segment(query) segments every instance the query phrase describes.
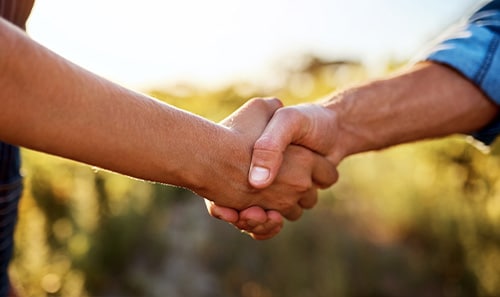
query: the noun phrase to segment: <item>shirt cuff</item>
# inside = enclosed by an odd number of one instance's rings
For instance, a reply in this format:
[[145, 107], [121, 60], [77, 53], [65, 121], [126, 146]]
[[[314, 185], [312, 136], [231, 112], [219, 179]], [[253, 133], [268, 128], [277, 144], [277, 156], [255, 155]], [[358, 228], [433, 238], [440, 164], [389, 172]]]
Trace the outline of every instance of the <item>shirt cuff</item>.
[[[500, 40], [499, 33], [489, 29], [487, 26], [482, 26], [474, 23], [470, 23], [460, 30], [454, 35], [433, 49], [433, 51], [428, 55], [427, 60], [444, 64], [449, 66], [455, 69], [475, 84], [494, 102], [500, 106]], [[477, 139], [489, 145], [500, 132], [500, 115], [488, 125], [479, 131], [471, 134]]]

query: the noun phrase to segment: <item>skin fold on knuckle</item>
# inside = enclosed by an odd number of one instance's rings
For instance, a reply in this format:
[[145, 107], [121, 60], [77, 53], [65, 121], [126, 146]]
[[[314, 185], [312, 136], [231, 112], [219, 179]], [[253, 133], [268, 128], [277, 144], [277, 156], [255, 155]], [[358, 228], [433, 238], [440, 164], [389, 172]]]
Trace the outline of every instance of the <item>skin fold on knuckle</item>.
[[299, 175], [289, 176], [287, 186], [290, 190], [292, 195], [297, 195], [301, 196], [305, 193], [311, 190], [314, 186], [314, 184], [309, 174], [303, 175]]
[[308, 117], [308, 115], [304, 112], [303, 107], [299, 106], [291, 106], [287, 110], [283, 110], [283, 116], [287, 121], [287, 128], [295, 132], [294, 139], [296, 143], [302, 144], [307, 138], [311, 131], [311, 126], [315, 121]]
[[264, 153], [266, 152], [272, 154], [274, 154], [279, 153], [279, 154], [283, 153], [283, 151], [281, 147], [279, 142], [277, 141], [276, 137], [274, 137], [272, 133], [271, 134], [267, 134], [263, 135], [255, 142], [254, 147], [254, 152], [257, 151]]
[[265, 113], [267, 113], [270, 117], [275, 111], [275, 110], [281, 106], [281, 101], [278, 100], [280, 99], [274, 98], [263, 98], [257, 97], [259, 98], [253, 98], [247, 102], [248, 106], [260, 110], [260, 112]]

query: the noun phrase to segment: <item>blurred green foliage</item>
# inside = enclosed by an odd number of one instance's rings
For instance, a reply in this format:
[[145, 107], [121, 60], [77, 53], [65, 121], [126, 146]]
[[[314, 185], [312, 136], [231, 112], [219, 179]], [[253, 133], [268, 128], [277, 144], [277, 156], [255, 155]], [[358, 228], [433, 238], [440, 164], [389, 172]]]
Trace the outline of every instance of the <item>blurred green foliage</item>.
[[[185, 190], [136, 180], [66, 160], [27, 150], [23, 152], [26, 190], [22, 200], [16, 237], [17, 247], [11, 271], [15, 285], [23, 296], [152, 296], [241, 297], [423, 296], [500, 296], [500, 161], [498, 146], [493, 145], [489, 154], [461, 135], [443, 139], [403, 145], [382, 151], [362, 154], [348, 158], [339, 167], [341, 178], [335, 186], [322, 192], [319, 206], [305, 213], [300, 221], [287, 224], [281, 234], [272, 240], [257, 243], [226, 224], [209, 217], [200, 198]], [[262, 89], [247, 83], [238, 83], [219, 90], [205, 90], [188, 85], [178, 85], [151, 91], [152, 96], [216, 121], [225, 117], [252, 96], [278, 96], [287, 104], [311, 101], [354, 83], [369, 79], [369, 73], [362, 64], [349, 62], [327, 62], [308, 57], [298, 68], [284, 71], [282, 85], [275, 89]], [[399, 63], [387, 67], [387, 72], [398, 69]]]

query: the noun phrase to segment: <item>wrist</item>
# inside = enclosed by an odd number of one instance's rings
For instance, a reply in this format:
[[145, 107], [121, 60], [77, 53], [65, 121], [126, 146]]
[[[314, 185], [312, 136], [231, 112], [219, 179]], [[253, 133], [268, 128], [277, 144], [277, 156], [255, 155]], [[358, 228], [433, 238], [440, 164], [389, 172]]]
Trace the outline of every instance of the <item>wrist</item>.
[[332, 130], [329, 134], [334, 138], [331, 152], [329, 158], [334, 164], [338, 164], [343, 159], [351, 155], [369, 150], [373, 148], [377, 147], [377, 137], [363, 125], [362, 111], [364, 102], [360, 102], [360, 98], [368, 100], [363, 94], [363, 88], [351, 88], [336, 94], [322, 105], [330, 111], [330, 115]]
[[191, 161], [197, 168], [191, 172], [186, 180], [186, 187], [192, 190], [197, 194], [214, 202], [218, 205], [235, 208], [240, 208], [246, 203], [242, 194], [251, 191], [247, 178], [251, 159], [251, 147], [246, 145], [238, 133], [229, 128], [225, 127], [221, 125], [217, 125], [217, 133], [211, 136], [212, 140], [212, 144], [203, 151], [203, 154], [195, 153], [195, 159]]

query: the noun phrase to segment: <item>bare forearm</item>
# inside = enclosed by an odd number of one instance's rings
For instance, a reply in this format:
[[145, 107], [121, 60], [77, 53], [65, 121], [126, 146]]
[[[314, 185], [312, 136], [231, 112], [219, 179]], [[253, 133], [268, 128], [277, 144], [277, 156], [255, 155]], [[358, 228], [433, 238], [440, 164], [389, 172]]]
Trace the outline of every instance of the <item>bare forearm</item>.
[[[277, 108], [283, 106], [279, 100], [251, 100], [235, 112], [222, 124], [216, 124], [202, 118], [114, 84], [75, 65], [30, 40], [25, 34], [0, 20], [0, 98], [2, 105], [0, 112], [0, 140], [79, 161], [138, 178], [186, 187], [220, 205], [240, 209], [259, 204], [267, 209], [276, 209], [288, 218], [297, 219], [301, 212], [299, 202], [315, 201], [316, 193], [312, 180], [316, 168], [329, 180], [335, 178], [328, 162], [304, 149], [288, 154], [298, 161], [288, 164], [302, 170], [286, 170], [298, 174], [289, 174], [264, 191], [257, 191], [251, 187], [247, 180], [251, 157], [252, 146]], [[332, 183], [321, 178], [322, 183]]]
[[190, 168], [203, 163], [202, 155], [194, 151], [203, 151], [209, 154], [214, 152], [215, 140], [223, 140], [225, 131], [222, 127], [205, 120], [109, 82], [78, 67], [35, 43], [19, 31], [2, 21], [0, 31], [0, 95], [2, 107], [0, 111], [0, 139], [30, 148], [65, 157], [136, 177], [190, 187], [194, 181], [188, 180], [198, 168]]
[[335, 136], [337, 148], [335, 159], [339, 160], [348, 155], [365, 151], [381, 149], [397, 144], [458, 133], [466, 133], [474, 131], [482, 127], [492, 120], [498, 111], [498, 107], [492, 102], [474, 85], [453, 70], [441, 65], [430, 63], [425, 63], [416, 66], [406, 72], [386, 79], [373, 82], [346, 91], [336, 96], [324, 105], [335, 114], [338, 125], [338, 130]]

